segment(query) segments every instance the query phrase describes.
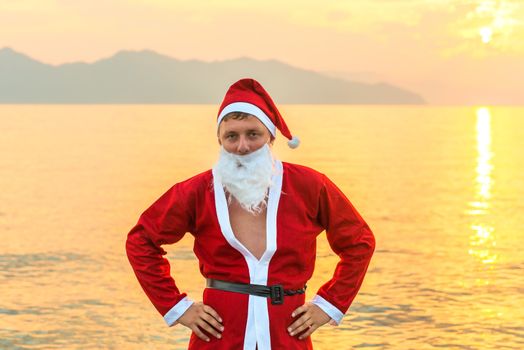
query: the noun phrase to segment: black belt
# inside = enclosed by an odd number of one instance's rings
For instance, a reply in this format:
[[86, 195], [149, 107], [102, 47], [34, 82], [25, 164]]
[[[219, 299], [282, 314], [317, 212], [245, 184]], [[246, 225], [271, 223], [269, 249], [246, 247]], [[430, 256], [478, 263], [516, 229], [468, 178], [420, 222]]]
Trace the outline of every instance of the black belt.
[[290, 296], [298, 294], [304, 294], [307, 287], [305, 284], [303, 289], [293, 290], [284, 290], [282, 285], [277, 285], [269, 286], [254, 284], [236, 283], [207, 278], [207, 288], [222, 290], [265, 297], [271, 297], [271, 304], [283, 304], [284, 296]]

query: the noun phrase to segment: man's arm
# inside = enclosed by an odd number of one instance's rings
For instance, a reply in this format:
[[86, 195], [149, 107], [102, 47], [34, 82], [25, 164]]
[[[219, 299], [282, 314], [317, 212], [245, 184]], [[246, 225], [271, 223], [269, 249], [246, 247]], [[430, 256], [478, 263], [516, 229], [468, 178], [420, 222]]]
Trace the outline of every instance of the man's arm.
[[334, 272], [333, 277], [320, 288], [313, 302], [325, 312], [338, 324], [356, 296], [361, 286], [371, 258], [375, 248], [375, 238], [370, 228], [340, 189], [324, 175], [324, 182], [319, 198], [319, 205], [318, 220], [326, 230], [328, 241], [332, 249], [340, 258]]
[[194, 303], [188, 299], [185, 293], [180, 292], [170, 274], [170, 264], [164, 256], [166, 252], [160, 245], [167, 244], [172, 244], [182, 239], [185, 233], [193, 231], [193, 221], [191, 206], [191, 198], [184, 191], [182, 185], [178, 184], [172, 187], [150, 206], [140, 217], [137, 223], [128, 234], [126, 244], [126, 250], [129, 261], [142, 288], [153, 304], [163, 317], [168, 325], [173, 325], [184, 312]]
[[165, 244], [172, 244], [182, 239], [186, 232], [194, 232], [195, 212], [195, 184], [190, 180], [175, 185], [165, 193], [146, 210], [140, 217], [137, 224], [129, 232], [126, 243], [126, 250], [130, 263], [141, 286], [155, 307], [163, 316], [166, 323], [170, 326], [179, 323], [189, 328], [202, 340], [211, 341], [204, 331], [220, 339], [223, 330], [222, 321], [217, 312], [211, 307], [200, 302], [195, 303], [187, 298], [186, 294], [180, 292], [170, 274], [170, 266], [168, 260], [164, 258], [166, 251], [160, 247]]

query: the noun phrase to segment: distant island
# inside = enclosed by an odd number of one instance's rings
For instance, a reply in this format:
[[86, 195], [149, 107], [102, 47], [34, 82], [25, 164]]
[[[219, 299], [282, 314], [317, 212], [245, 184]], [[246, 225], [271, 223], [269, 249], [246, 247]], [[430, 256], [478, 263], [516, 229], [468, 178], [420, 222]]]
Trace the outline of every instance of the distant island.
[[149, 50], [137, 51], [120, 51], [111, 57], [91, 63], [69, 63], [55, 66], [43, 63], [10, 48], [2, 48], [0, 52], [0, 103], [46, 103], [69, 104], [159, 104], [169, 103], [178, 104], [219, 104], [228, 86], [240, 78], [249, 77], [257, 79], [265, 86], [277, 103], [290, 104], [425, 104], [424, 99], [416, 93], [385, 83], [370, 84], [349, 81], [315, 72], [297, 68], [275, 60], [263, 61], [245, 58], [224, 61], [208, 62], [193, 60], [182, 61]]

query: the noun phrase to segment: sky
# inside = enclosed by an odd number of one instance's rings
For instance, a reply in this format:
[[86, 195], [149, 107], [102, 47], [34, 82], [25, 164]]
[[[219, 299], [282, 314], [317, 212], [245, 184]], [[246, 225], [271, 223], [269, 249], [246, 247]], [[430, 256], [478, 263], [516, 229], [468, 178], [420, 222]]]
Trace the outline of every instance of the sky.
[[430, 104], [451, 105], [524, 105], [524, 1], [468, 0], [322, 0], [255, 1], [251, 0], [184, 0], [0, 0], [0, 48], [8, 47], [46, 63], [57, 64], [82, 61], [90, 62], [109, 57], [121, 50], [139, 50], [148, 49], [182, 60], [218, 61], [243, 57], [263, 60], [274, 59], [297, 67], [369, 83], [386, 82], [420, 93]]

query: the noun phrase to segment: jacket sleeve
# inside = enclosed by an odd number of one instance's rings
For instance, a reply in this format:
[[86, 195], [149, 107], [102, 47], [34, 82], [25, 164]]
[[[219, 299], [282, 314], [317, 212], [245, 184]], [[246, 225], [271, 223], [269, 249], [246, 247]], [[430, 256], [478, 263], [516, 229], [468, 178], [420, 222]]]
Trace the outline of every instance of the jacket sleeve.
[[338, 324], [356, 296], [362, 283], [375, 247], [374, 235], [366, 223], [344, 194], [327, 177], [323, 176], [323, 185], [319, 194], [318, 219], [327, 232], [327, 238], [331, 248], [340, 258], [334, 272], [333, 277], [320, 288], [313, 302], [320, 307]]
[[126, 244], [126, 250], [129, 261], [142, 288], [154, 306], [163, 316], [168, 325], [173, 325], [178, 318], [191, 306], [192, 302], [186, 298], [186, 294], [180, 292], [170, 274], [170, 264], [164, 256], [166, 252], [161, 246], [165, 244], [172, 244], [182, 239], [186, 232], [193, 232], [194, 222], [193, 212], [194, 204], [181, 183], [175, 185], [166, 192], [142, 213], [137, 223], [128, 234]]

